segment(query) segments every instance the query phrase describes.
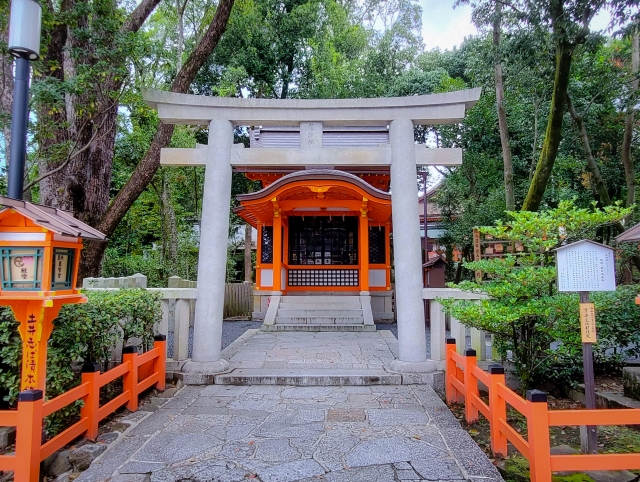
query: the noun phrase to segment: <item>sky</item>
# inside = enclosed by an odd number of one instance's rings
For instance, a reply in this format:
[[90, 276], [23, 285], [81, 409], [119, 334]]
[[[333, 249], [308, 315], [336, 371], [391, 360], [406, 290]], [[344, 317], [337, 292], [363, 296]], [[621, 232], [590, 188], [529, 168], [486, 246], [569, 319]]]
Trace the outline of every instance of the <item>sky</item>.
[[[453, 8], [455, 0], [417, 0], [423, 11], [422, 18], [423, 29], [422, 34], [424, 43], [427, 51], [438, 47], [442, 50], [450, 50], [455, 46], [459, 46], [466, 36], [476, 34], [477, 30], [471, 21], [471, 7], [466, 5]], [[593, 19], [590, 26], [592, 30], [606, 29], [609, 20], [608, 12], [604, 11]]]

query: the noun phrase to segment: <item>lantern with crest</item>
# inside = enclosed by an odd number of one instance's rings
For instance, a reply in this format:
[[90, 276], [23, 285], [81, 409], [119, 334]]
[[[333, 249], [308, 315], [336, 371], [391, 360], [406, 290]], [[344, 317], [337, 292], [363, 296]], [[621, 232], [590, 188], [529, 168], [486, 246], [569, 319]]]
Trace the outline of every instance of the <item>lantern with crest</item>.
[[76, 288], [81, 251], [84, 239], [105, 241], [105, 237], [102, 233], [79, 221], [66, 211], [0, 196], [0, 205], [5, 206], [0, 212], [0, 305], [11, 307], [20, 325], [19, 329], [23, 344], [22, 385], [20, 390], [35, 389], [44, 390], [46, 374], [46, 353], [47, 343], [53, 327], [53, 322], [63, 304], [82, 303], [87, 301], [86, 297]]

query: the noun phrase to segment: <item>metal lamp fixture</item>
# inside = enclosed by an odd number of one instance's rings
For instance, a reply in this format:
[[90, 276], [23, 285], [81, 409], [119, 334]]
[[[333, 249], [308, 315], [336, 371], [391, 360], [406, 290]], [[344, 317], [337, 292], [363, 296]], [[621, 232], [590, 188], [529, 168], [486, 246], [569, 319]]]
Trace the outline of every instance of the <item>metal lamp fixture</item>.
[[40, 44], [42, 8], [36, 0], [12, 0], [11, 4], [10, 21], [8, 44], [8, 49], [11, 54], [16, 57], [25, 57], [31, 60], [38, 60], [40, 52]]
[[11, 5], [8, 50], [16, 58], [15, 67], [14, 94], [12, 112], [11, 141], [8, 188], [8, 197], [16, 199], [23, 199], [24, 169], [26, 153], [28, 110], [29, 80], [30, 61], [39, 59], [42, 9], [41, 5], [35, 0], [12, 0]]

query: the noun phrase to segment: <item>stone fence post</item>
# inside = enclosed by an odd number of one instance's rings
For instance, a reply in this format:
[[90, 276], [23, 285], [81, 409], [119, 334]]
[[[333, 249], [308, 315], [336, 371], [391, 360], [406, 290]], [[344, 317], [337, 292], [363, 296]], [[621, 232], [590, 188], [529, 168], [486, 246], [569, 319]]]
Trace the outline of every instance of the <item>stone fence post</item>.
[[[436, 299], [441, 298], [467, 300], [480, 300], [488, 297], [484, 294], [467, 292], [459, 289], [447, 288], [423, 288], [421, 297], [430, 301], [431, 339], [431, 360], [444, 361], [446, 357], [445, 339], [446, 335], [446, 315], [443, 307]], [[459, 354], [463, 354], [466, 348], [466, 336], [469, 328], [471, 338], [471, 347], [476, 350], [478, 362], [487, 360], [486, 345], [486, 332], [468, 327], [455, 318], [450, 317], [450, 336], [456, 339], [456, 350]], [[496, 360], [495, 355], [492, 359]]]

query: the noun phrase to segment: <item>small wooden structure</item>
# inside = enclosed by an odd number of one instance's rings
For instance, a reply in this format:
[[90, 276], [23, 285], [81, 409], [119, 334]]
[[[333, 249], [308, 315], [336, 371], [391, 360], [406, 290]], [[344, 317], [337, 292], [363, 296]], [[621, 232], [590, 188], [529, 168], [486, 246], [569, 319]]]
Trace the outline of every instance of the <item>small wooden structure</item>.
[[445, 268], [447, 263], [441, 255], [437, 254], [435, 257], [431, 257], [427, 262], [423, 264], [423, 286], [426, 288], [442, 288], [446, 287], [445, 274]]
[[0, 211], [0, 306], [10, 306], [20, 324], [19, 330], [23, 345], [22, 375], [21, 390], [39, 389], [44, 392], [46, 377], [46, 361], [47, 343], [53, 327], [53, 322], [63, 304], [84, 303], [88, 299], [76, 288], [81, 249], [83, 245], [83, 239], [105, 240], [105, 235], [76, 219], [68, 213], [54, 208], [34, 204], [24, 201], [0, 197], [0, 204], [6, 207]]
[[[625, 231], [619, 235], [615, 238], [617, 243], [624, 242], [640, 242], [640, 223]], [[640, 306], [640, 295], [638, 295], [635, 300], [636, 304]]]

